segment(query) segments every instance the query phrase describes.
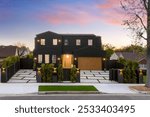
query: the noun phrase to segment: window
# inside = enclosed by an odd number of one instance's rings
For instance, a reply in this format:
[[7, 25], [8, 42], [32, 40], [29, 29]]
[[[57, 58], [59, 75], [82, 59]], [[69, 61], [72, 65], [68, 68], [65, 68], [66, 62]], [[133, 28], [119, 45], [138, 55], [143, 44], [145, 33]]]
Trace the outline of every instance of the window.
[[41, 39], [41, 45], [45, 45], [45, 39]]
[[93, 45], [93, 40], [91, 39], [88, 40], [88, 45], [91, 46]]
[[57, 45], [57, 39], [53, 39], [53, 45]]
[[52, 55], [52, 63], [56, 63], [56, 55]]
[[40, 53], [38, 56], [38, 63], [42, 63], [42, 55]]
[[79, 39], [76, 40], [76, 44], [77, 46], [81, 45], [81, 40]]
[[49, 54], [45, 54], [45, 63], [49, 63]]
[[68, 39], [66, 39], [65, 38], [64, 43], [65, 46], [68, 45]]

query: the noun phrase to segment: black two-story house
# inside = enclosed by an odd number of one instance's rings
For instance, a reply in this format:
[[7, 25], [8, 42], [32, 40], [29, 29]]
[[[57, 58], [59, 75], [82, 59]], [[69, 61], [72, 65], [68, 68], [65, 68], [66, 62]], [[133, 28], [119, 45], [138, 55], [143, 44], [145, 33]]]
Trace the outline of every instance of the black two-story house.
[[60, 61], [61, 62], [64, 69], [72, 68], [70, 67], [74, 64], [79, 68], [82, 70], [101, 70], [102, 68], [102, 60], [105, 55], [105, 53], [102, 49], [101, 37], [93, 34], [59, 34], [52, 32], [49, 31], [39, 34], [36, 35], [35, 40], [34, 58], [37, 63], [37, 67], [38, 66], [43, 63], [53, 63], [56, 67]]

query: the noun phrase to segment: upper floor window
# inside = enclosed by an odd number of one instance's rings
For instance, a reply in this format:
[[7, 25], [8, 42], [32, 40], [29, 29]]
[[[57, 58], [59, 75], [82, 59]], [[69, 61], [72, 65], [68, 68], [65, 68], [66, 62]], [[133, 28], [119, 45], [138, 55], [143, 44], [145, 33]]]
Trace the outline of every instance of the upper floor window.
[[69, 44], [68, 39], [65, 39], [64, 41], [64, 45], [68, 45]]
[[88, 45], [91, 46], [93, 45], [93, 40], [91, 39], [88, 40]]
[[53, 45], [57, 45], [58, 41], [57, 39], [53, 39]]
[[41, 39], [41, 45], [45, 45], [45, 39]]
[[76, 45], [79, 46], [81, 45], [81, 40], [79, 39], [76, 40]]

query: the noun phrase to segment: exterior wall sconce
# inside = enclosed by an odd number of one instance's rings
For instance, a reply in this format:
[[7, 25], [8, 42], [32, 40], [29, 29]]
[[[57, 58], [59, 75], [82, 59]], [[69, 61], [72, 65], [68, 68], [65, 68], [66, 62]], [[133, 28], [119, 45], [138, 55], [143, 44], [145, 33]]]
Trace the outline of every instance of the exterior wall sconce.
[[139, 72], [141, 72], [138, 74], [143, 75], [142, 69], [141, 68]]
[[37, 42], [40, 42], [40, 40], [37, 40]]
[[60, 61], [60, 58], [58, 58], [56, 59]]
[[2, 72], [4, 73], [5, 72], [5, 68], [2, 68]]
[[34, 60], [36, 61], [37, 59], [35, 56]]
[[103, 58], [103, 61], [107, 60], [105, 59], [107, 58]]
[[41, 68], [37, 68], [38, 72], [41, 72]]
[[61, 42], [60, 38], [58, 41], [59, 42]]
[[56, 68], [54, 68], [53, 73], [57, 73]]
[[77, 69], [77, 73], [80, 73], [80, 69], [78, 67]]
[[75, 62], [77, 59], [78, 58], [74, 58]]
[[120, 75], [123, 75], [123, 70], [121, 68], [119, 71]]

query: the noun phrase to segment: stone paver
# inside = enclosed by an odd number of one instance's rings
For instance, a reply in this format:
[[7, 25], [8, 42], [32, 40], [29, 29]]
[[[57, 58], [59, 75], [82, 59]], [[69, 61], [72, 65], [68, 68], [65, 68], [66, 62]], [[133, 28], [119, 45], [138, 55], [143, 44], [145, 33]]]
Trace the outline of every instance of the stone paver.
[[[97, 84], [101, 83], [112, 84], [113, 82], [113, 84], [115, 83], [116, 85], [116, 82], [109, 81], [109, 71], [92, 70], [90, 70], [92, 71], [88, 70], [81, 70], [80, 75], [81, 81], [80, 79], [81, 83], [99, 83]], [[20, 70], [7, 82], [10, 83], [36, 83], [36, 72], [32, 70]]]
[[32, 70], [20, 70], [7, 82], [10, 83], [36, 83], [36, 76], [35, 78], [36, 72]]

